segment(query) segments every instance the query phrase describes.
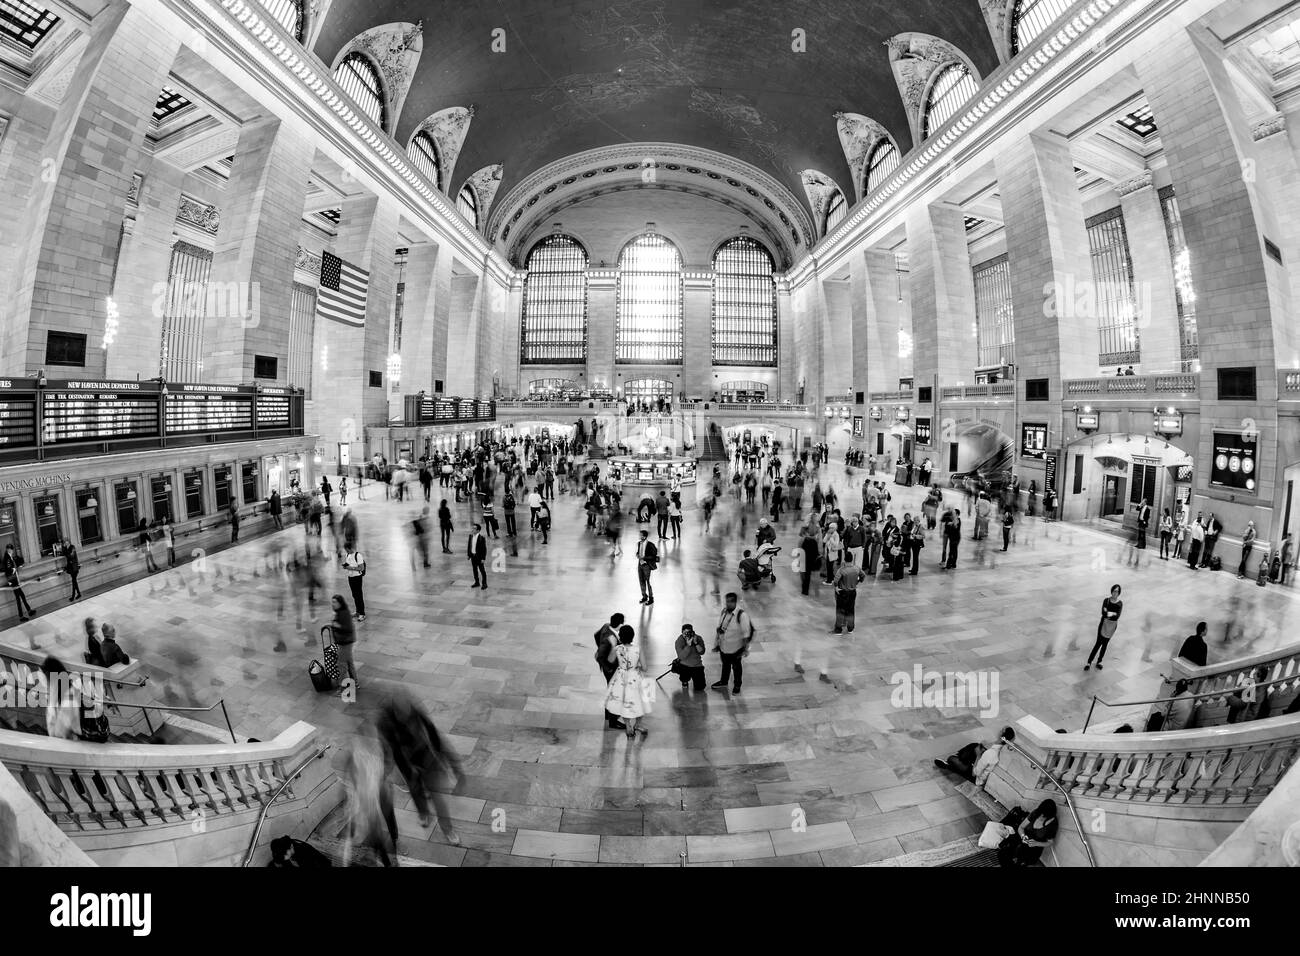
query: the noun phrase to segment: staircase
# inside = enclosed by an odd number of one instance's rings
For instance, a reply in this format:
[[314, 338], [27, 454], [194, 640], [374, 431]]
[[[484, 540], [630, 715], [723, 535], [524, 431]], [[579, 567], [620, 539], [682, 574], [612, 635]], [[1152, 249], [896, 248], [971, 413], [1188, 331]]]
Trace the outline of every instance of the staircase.
[[[308, 843], [327, 856], [335, 866], [343, 866], [346, 843], [346, 831], [348, 826], [347, 803], [346, 799], [338, 804], [320, 823], [315, 830], [307, 839]], [[441, 867], [442, 865], [397, 853], [395, 856], [398, 867]], [[361, 861], [353, 859], [353, 866], [358, 865]], [[369, 857], [368, 852], [362, 861]], [[399, 836], [399, 848], [402, 843]]]
[[[870, 867], [960, 867], [993, 868], [998, 867], [997, 851], [978, 846], [979, 835], [971, 835], [942, 845], [915, 851], [900, 856], [864, 865]], [[992, 821], [1000, 821], [1006, 816], [1007, 810], [991, 796], [971, 782], [965, 782], [956, 790]]]
[[725, 447], [720, 436], [710, 431], [706, 430], [698, 447], [701, 460], [710, 461], [726, 461], [728, 457]]

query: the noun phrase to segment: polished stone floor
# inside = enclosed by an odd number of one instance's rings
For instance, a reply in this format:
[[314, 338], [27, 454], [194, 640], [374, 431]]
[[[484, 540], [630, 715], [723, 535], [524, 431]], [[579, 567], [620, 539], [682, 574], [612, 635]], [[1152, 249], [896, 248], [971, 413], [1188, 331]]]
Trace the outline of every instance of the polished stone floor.
[[[291, 602], [279, 617], [285, 579], [257, 570], [274, 547], [304, 547], [301, 527], [208, 557], [203, 576], [191, 564], [57, 610], [4, 633], [0, 639], [78, 655], [83, 615], [113, 622], [128, 653], [144, 658], [165, 702], [183, 706], [225, 699], [239, 734], [267, 740], [297, 720], [307, 720], [341, 744], [370, 718], [387, 690], [402, 684], [420, 698], [463, 758], [465, 774], [450, 805], [463, 845], [420, 827], [406, 795], [398, 793], [403, 855], [444, 865], [690, 864], [725, 865], [850, 865], [889, 859], [977, 833], [983, 818], [931, 761], [1028, 713], [1072, 731], [1080, 728], [1094, 694], [1114, 703], [1152, 697], [1170, 655], [1199, 618], [1211, 622], [1211, 661], [1285, 644], [1284, 628], [1294, 620], [1294, 592], [1162, 561], [1149, 549], [1136, 564], [1124, 541], [1089, 528], [1027, 521], [1006, 555], [991, 542], [963, 541], [957, 571], [938, 571], [939, 539], [932, 533], [917, 578], [868, 580], [860, 590], [856, 633], [836, 637], [829, 587], [802, 598], [789, 564], [799, 520], [782, 519], [779, 584], [742, 597], [759, 629], [740, 698], [725, 692], [683, 693], [668, 676], [642, 742], [603, 728], [603, 681], [592, 659], [594, 630], [617, 609], [635, 625], [654, 674], [665, 671], [682, 621], [709, 637], [744, 542], [751, 542], [758, 515], [726, 497], [707, 535], [699, 511], [688, 508], [684, 538], [664, 545], [653, 608], [640, 607], [630, 523], [619, 559], [587, 531], [577, 498], [560, 496], [550, 544], [524, 529], [516, 556], [503, 547], [492, 555], [489, 591], [474, 590], [464, 549], [470, 506], [458, 505], [453, 555], [431, 548], [432, 569], [412, 567], [408, 521], [423, 503], [386, 501], [381, 488], [368, 487], [368, 501], [353, 501], [370, 567], [366, 580], [368, 612], [357, 650], [361, 687], [355, 704], [314, 691], [306, 673], [327, 605], [317, 604], [307, 631], [296, 630]], [[998, 678], [997, 714], [966, 708], [894, 707], [891, 677], [924, 670], [981, 672]], [[1102, 601], [1112, 583], [1124, 585], [1125, 610], [1103, 671], [1082, 671]], [[863, 474], [824, 468], [841, 491], [841, 508], [855, 511]], [[921, 491], [891, 486], [896, 513], [918, 506]], [[1097, 728], [1111, 729], [1136, 709], [1099, 709]], [[348, 592], [341, 573], [330, 566], [331, 591]], [[718, 678], [717, 657], [709, 656], [709, 682]]]

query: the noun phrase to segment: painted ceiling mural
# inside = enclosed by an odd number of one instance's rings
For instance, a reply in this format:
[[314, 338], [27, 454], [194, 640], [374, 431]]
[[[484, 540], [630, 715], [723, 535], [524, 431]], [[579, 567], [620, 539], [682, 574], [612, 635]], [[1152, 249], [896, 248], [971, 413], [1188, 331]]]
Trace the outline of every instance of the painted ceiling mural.
[[813, 0], [792, 4], [785, 0], [574, 0], [563, 5], [535, 0], [441, 0], [332, 0], [314, 46], [315, 54], [328, 63], [361, 32], [389, 23], [422, 23], [423, 50], [393, 134], [405, 144], [422, 121], [446, 108], [474, 106], [474, 121], [465, 138], [454, 182], [443, 186], [453, 196], [473, 170], [502, 165], [501, 195], [543, 166], [584, 150], [635, 142], [677, 143], [713, 150], [754, 165], [798, 196], [804, 195], [801, 170], [823, 170], [849, 198], [857, 193], [837, 127], [836, 113], [858, 113], [883, 125], [905, 153], [913, 144], [907, 116], [885, 42], [899, 34], [922, 33], [942, 38], [962, 50], [983, 76], [996, 69], [997, 57], [980, 0]]

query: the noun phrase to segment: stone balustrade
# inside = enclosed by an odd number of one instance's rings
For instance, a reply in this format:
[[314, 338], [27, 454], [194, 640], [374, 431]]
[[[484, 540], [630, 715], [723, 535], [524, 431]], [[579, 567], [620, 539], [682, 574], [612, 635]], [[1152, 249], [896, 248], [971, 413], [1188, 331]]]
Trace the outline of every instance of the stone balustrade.
[[220, 745], [171, 745], [92, 744], [0, 731], [0, 760], [39, 808], [97, 863], [108, 865], [155, 865], [236, 864], [242, 857], [262, 809], [294, 770], [306, 761], [306, 768], [268, 812], [262, 843], [284, 833], [305, 837], [339, 800], [338, 781], [327, 761], [311, 759], [323, 748], [314, 727], [299, 721], [270, 742]]
[[[1058, 734], [1037, 718], [1026, 717], [1017, 722], [1015, 747], [1004, 752], [986, 787], [1004, 805], [1030, 808], [1047, 797], [1057, 802], [1061, 830], [1054, 844], [1054, 859], [1062, 865], [1088, 865], [1081, 841], [1086, 839], [1099, 866], [1166, 865], [1196, 865], [1221, 843], [1266, 799], [1300, 757], [1300, 714], [1200, 730], [1129, 734]], [[1068, 795], [1075, 812], [1069, 811], [1062, 791]]]
[[1203, 862], [1202, 866], [1259, 867], [1300, 867], [1300, 763], [1291, 769], [1286, 776], [1244, 822]]
[[0, 867], [19, 866], [64, 866], [84, 867], [95, 865], [66, 833], [59, 829], [30, 798], [26, 791], [4, 766], [0, 763]]
[[940, 401], [965, 401], [999, 399], [1015, 399], [1015, 382], [997, 382], [999, 383], [969, 386], [946, 386], [940, 387]]
[[1170, 671], [1161, 687], [1159, 697], [1166, 698], [1173, 696], [1177, 681], [1184, 679], [1189, 682], [1189, 693], [1199, 699], [1194, 726], [1205, 727], [1226, 723], [1228, 710], [1226, 699], [1236, 687], [1239, 677], [1256, 673], [1262, 667], [1266, 672], [1264, 679], [1258, 682], [1257, 692], [1261, 705], [1267, 702], [1267, 713], [1278, 715], [1288, 706], [1300, 690], [1300, 643], [1201, 667], [1181, 658], [1173, 658]]
[[901, 390], [900, 391], [878, 392], [873, 392], [869, 394], [869, 400], [871, 404], [898, 402], [911, 402], [915, 396], [914, 390]]
[[[149, 704], [154, 702], [152, 690], [147, 683], [142, 662], [137, 659], [128, 664], [104, 668], [60, 657], [70, 672], [102, 689], [111, 734], [118, 736], [149, 733], [151, 718], [146, 710], [129, 704]], [[0, 663], [4, 676], [0, 676], [0, 683], [4, 683], [7, 692], [0, 694], [0, 719], [14, 726], [29, 725], [44, 727], [45, 717], [44, 703], [46, 682], [40, 666], [47, 656], [45, 652], [0, 643]]]
[[1170, 373], [1166, 374], [1100, 377], [1066, 380], [1063, 384], [1065, 398], [1087, 398], [1095, 400], [1120, 399], [1148, 396], [1177, 396], [1184, 399], [1199, 398], [1200, 375], [1195, 373]]

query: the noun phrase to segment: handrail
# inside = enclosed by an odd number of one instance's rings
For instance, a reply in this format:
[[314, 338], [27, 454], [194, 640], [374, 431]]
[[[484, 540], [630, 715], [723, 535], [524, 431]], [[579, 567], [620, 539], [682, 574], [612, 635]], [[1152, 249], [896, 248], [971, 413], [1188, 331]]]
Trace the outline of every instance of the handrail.
[[330, 744], [324, 744], [314, 754], [304, 759], [300, 765], [288, 775], [268, 800], [263, 804], [246, 853], [241, 864], [241, 868], [248, 867], [252, 859], [263, 828], [266, 816], [271, 806], [289, 784], [299, 776], [311, 762], [323, 756], [330, 748]]
[[[1111, 703], [1093, 694], [1093, 702], [1090, 708], [1081, 733], [1086, 733], [1093, 714], [1093, 710], [1098, 703], [1108, 707], [1123, 707], [1162, 703], [1169, 703], [1180, 698], [1178, 696], [1148, 700], [1130, 701]], [[1193, 695], [1182, 698], [1196, 701], [1206, 699], [1223, 697], [1232, 692], [1236, 687], [1232, 687]], [[1286, 677], [1267, 681], [1254, 683], [1257, 693], [1277, 684], [1290, 684], [1296, 677]]]
[[[239, 743], [231, 724], [225, 703], [224, 698], [206, 707], [188, 707], [169, 705], [147, 705], [113, 700], [114, 705], [133, 707], [144, 711], [157, 710], [188, 712], [210, 712], [220, 706], [233, 743]], [[153, 725], [149, 724], [151, 734]]]
[[1060, 791], [1066, 802], [1076, 828], [1080, 840], [1091, 868], [1096, 868], [1096, 862], [1094, 858], [1075, 807], [1069, 794], [1056, 778], [1023, 749], [1012, 740], [1007, 742], [1011, 748], [1022, 756], [1030, 763]]

